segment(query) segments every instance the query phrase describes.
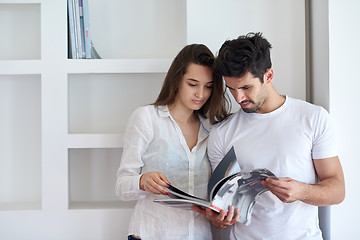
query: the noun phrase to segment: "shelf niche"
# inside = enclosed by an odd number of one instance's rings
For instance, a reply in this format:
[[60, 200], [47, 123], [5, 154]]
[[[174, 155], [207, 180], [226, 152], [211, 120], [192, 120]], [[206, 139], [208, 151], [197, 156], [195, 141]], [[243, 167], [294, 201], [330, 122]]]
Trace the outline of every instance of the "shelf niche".
[[153, 103], [160, 91], [165, 75], [164, 73], [153, 73], [149, 74], [72, 74], [68, 75], [68, 101], [69, 133], [124, 133], [127, 121], [131, 114], [137, 107], [148, 104]]
[[17, 210], [40, 209], [42, 196], [41, 189], [42, 173], [41, 162], [41, 79], [40, 75], [0, 75], [0, 177], [0, 210]]
[[19, 3], [14, 4], [0, 3], [0, 32], [6, 34], [2, 34], [0, 40], [0, 60], [37, 60], [41, 59], [41, 24], [40, 20], [41, 16], [40, 3], [19, 4]]
[[69, 165], [69, 188], [70, 190], [69, 209], [97, 209], [120, 208], [134, 208], [136, 201], [119, 201], [115, 195], [116, 174], [119, 167], [122, 153], [122, 148], [96, 148], [88, 149], [85, 148], [81, 149], [68, 149]]
[[186, 1], [150, 0], [139, 0], [136, 5], [130, 1], [114, 1], [110, 4], [106, 4], [100, 0], [89, 0], [89, 7], [91, 38], [95, 48], [99, 54], [103, 59], [132, 59], [173, 58], [181, 49], [186, 43], [187, 30], [186, 25]]
[[110, 4], [106, 4], [100, 0], [89, 0], [90, 37], [94, 47], [102, 59], [161, 59], [172, 58], [186, 45], [187, 37], [186, 1], [179, 1], [157, 0], [155, 4], [153, 0], [140, 0], [136, 5], [129, 1], [114, 1]]

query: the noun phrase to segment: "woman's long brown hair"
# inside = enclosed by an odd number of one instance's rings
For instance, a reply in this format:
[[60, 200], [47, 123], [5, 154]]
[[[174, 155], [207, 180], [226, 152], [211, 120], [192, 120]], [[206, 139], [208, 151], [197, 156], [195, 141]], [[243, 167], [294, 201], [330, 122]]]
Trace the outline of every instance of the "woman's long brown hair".
[[[210, 50], [203, 44], [192, 44], [184, 47], [174, 59], [167, 73], [161, 90], [156, 100], [153, 105], [157, 106], [164, 105], [172, 105], [175, 101], [179, 86], [182, 79], [187, 70], [188, 65], [191, 63], [197, 64], [203, 66], [213, 67], [214, 60], [214, 56]], [[213, 70], [213, 88], [210, 96], [206, 103], [198, 110], [196, 112], [206, 119], [208, 117], [211, 123], [215, 123], [221, 121], [227, 117], [229, 110], [227, 97], [225, 97], [224, 84], [221, 76], [214, 73]]]

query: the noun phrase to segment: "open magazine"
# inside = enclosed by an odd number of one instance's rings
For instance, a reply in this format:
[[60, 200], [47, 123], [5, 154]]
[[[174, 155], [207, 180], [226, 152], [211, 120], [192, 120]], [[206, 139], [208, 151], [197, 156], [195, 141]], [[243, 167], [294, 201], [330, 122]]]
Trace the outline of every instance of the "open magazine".
[[260, 195], [269, 190], [261, 184], [261, 181], [269, 177], [276, 179], [278, 178], [270, 171], [264, 168], [245, 171], [241, 171], [235, 155], [233, 146], [215, 169], [209, 180], [208, 187], [208, 200], [196, 197], [186, 193], [179, 189], [171, 185], [167, 190], [170, 198], [162, 199], [155, 199], [154, 202], [174, 207], [181, 208], [190, 209], [192, 205], [197, 205], [203, 208], [209, 208], [217, 212], [223, 210], [227, 211], [230, 205], [240, 209], [240, 219], [238, 221], [246, 225], [250, 224], [252, 209], [257, 199]]

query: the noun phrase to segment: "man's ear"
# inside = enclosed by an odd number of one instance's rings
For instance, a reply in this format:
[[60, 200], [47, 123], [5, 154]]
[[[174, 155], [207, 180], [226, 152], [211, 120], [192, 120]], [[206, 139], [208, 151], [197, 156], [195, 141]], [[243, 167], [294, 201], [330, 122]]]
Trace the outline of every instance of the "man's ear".
[[269, 69], [268, 68], [264, 74], [264, 83], [266, 84], [270, 83], [273, 79], [274, 73], [273, 74], [273, 70], [274, 69], [270, 68]]

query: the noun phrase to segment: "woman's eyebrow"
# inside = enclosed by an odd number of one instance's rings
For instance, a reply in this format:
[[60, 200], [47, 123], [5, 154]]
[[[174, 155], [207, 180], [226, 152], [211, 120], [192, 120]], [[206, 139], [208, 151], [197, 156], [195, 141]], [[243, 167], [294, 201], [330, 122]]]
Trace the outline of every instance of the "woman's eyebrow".
[[195, 82], [199, 82], [199, 81], [193, 78], [189, 78], [186, 80], [194, 81]]
[[[186, 79], [194, 82], [201, 82], [199, 80], [192, 78], [188, 78]], [[211, 84], [215, 82], [213, 80], [208, 82], [207, 83], [207, 84]]]

